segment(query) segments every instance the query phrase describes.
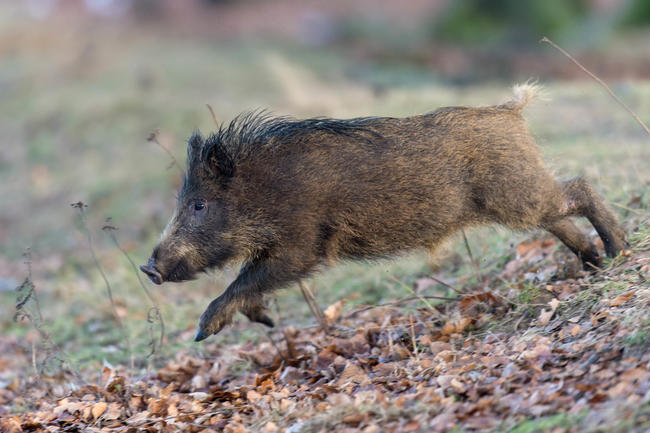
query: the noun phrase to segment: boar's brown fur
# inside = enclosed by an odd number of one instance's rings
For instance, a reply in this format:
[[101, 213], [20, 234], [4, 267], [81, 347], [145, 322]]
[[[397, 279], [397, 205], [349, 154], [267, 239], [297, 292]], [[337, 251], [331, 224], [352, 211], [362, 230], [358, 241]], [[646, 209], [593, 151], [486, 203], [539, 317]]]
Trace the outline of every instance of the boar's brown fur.
[[586, 216], [598, 232], [610, 256], [625, 248], [625, 236], [612, 213], [583, 178], [557, 182], [547, 168], [520, 112], [537, 91], [533, 85], [515, 86], [515, 99], [503, 105], [477, 108], [448, 106], [427, 114], [404, 118], [373, 117], [348, 120], [275, 118], [263, 113], [244, 114], [206, 139], [195, 133], [188, 144], [188, 169], [175, 214], [147, 265], [141, 268], [156, 282], [190, 280], [196, 273], [234, 260], [243, 262], [239, 275], [223, 294], [212, 302], [201, 318], [197, 341], [220, 331], [239, 310], [252, 320], [273, 325], [264, 312], [263, 295], [310, 275], [323, 264], [343, 259], [388, 257], [400, 251], [423, 248], [431, 250], [456, 231], [466, 227], [496, 223], [517, 230], [544, 228], [555, 235], [580, 257], [586, 268], [600, 265], [600, 258], [592, 242], [572, 223], [570, 216]]

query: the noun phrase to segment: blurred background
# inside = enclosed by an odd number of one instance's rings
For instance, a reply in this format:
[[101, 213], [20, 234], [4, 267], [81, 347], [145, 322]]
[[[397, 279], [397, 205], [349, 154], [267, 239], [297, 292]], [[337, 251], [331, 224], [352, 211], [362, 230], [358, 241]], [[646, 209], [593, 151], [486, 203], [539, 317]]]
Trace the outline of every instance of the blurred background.
[[[646, 0], [552, 0], [529, 2], [514, 0], [357, 0], [213, 0], [0, 0], [0, 329], [4, 338], [26, 355], [42, 336], [25, 317], [14, 319], [17, 287], [29, 273], [23, 252], [30, 248], [33, 278], [40, 301], [40, 314], [32, 302], [24, 305], [77, 366], [125, 362], [125, 340], [115, 323], [102, 276], [92, 260], [85, 229], [114, 293], [118, 313], [125, 322], [140, 363], [148, 362], [151, 323], [146, 322], [149, 301], [127, 258], [116, 246], [110, 234], [136, 264], [144, 263], [174, 207], [180, 174], [165, 149], [184, 167], [186, 140], [196, 128], [208, 133], [217, 127], [205, 104], [211, 104], [220, 123], [243, 111], [263, 107], [281, 115], [348, 117], [372, 115], [404, 116], [429, 111], [443, 105], [487, 105], [507, 101], [512, 83], [535, 79], [545, 86], [548, 98], [527, 111], [533, 131], [558, 176], [585, 175], [607, 199], [624, 207], [646, 207], [650, 155], [646, 134], [632, 118], [568, 59], [540, 40], [544, 35], [564, 47], [601, 78], [646, 121], [650, 119], [650, 3]], [[232, 269], [186, 284], [148, 287], [161, 305], [167, 333], [162, 359], [181, 349], [206, 353], [226, 338], [240, 341], [265, 335], [244, 320], [204, 346], [190, 344], [200, 313], [234, 275]], [[438, 267], [417, 253], [392, 263], [342, 265], [311, 281], [323, 306], [348, 297], [351, 305], [402, 296], [404, 290], [386, 277], [394, 274], [410, 284]], [[497, 268], [525, 235], [494, 229], [481, 229], [467, 234], [486, 272]], [[295, 288], [280, 293], [279, 314], [287, 323], [300, 324], [311, 319]], [[460, 244], [451, 246], [440, 266], [448, 280], [462, 285], [467, 279], [467, 261]], [[83, 201], [85, 221], [71, 203]], [[102, 231], [108, 217], [115, 231]], [[158, 143], [146, 140], [155, 130]]]

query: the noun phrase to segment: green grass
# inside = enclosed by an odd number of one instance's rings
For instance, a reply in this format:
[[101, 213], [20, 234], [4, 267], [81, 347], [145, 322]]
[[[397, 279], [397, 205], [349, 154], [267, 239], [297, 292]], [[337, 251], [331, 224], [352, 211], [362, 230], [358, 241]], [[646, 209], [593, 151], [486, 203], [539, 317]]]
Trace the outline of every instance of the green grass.
[[568, 414], [564, 413], [546, 417], [526, 420], [514, 427], [506, 430], [495, 430], [500, 432], [515, 433], [542, 433], [551, 432], [557, 428], [568, 428], [579, 425], [582, 419], [586, 416], [586, 412], [578, 414]]

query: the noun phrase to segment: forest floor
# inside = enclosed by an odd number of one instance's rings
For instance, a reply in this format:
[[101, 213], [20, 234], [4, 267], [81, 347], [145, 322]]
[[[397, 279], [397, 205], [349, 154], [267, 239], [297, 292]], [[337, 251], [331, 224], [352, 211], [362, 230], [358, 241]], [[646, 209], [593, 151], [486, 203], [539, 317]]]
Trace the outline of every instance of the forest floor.
[[[182, 352], [161, 368], [143, 375], [132, 375], [127, 367], [114, 368], [106, 363], [93, 377], [59, 373], [67, 377], [19, 377], [0, 388], [0, 400], [29, 408], [21, 413], [3, 416], [0, 426], [6, 432], [39, 430], [62, 431], [122, 431], [330, 432], [396, 432], [497, 431], [520, 432], [643, 432], [650, 427], [650, 235], [647, 221], [636, 219], [639, 225], [630, 228], [631, 249], [608, 262], [603, 270], [593, 273], [575, 270], [576, 261], [567, 255], [557, 263], [556, 241], [547, 237], [518, 244], [515, 256], [497, 273], [470, 290], [453, 289], [454, 298], [442, 301], [421, 293], [444, 282], [436, 277], [421, 277], [411, 289], [413, 296], [345, 311], [343, 299], [325, 309], [329, 329], [317, 326], [297, 327], [280, 325], [262, 341], [225, 344], [208, 343], [207, 355], [201, 358]], [[5, 338], [1, 339], [0, 364], [5, 368], [19, 369], [30, 360], [24, 344]], [[53, 384], [63, 379], [77, 384], [65, 397], [52, 398]], [[566, 278], [549, 278], [542, 284], [533, 282], [536, 277], [553, 274]], [[405, 305], [417, 304], [407, 311]]]

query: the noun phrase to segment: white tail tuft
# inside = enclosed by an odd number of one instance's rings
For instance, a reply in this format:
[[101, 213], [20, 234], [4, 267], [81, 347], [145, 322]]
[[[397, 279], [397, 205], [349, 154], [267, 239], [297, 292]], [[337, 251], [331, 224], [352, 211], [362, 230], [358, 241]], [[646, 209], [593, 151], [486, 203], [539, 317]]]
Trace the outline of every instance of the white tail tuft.
[[539, 85], [534, 82], [525, 82], [527, 83], [517, 84], [513, 86], [514, 99], [508, 102], [506, 105], [513, 109], [517, 110], [521, 110], [530, 102], [537, 97], [542, 93], [542, 89]]

